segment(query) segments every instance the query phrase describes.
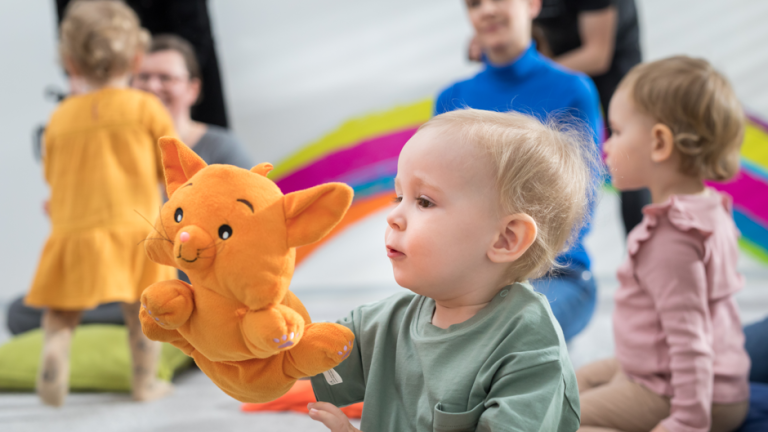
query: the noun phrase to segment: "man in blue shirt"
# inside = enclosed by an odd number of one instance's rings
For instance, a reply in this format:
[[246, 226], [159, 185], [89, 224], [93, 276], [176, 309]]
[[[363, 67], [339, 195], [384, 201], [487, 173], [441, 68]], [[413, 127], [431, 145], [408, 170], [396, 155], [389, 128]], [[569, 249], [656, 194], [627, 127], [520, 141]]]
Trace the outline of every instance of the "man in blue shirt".
[[[457, 82], [442, 91], [435, 104], [435, 115], [466, 107], [504, 112], [513, 110], [534, 115], [543, 120], [553, 116], [582, 123], [594, 137], [597, 146], [602, 128], [598, 93], [591, 79], [583, 74], [568, 70], [539, 54], [531, 37], [532, 22], [541, 9], [541, 0], [465, 0], [469, 18], [476, 32], [476, 39], [483, 51], [484, 69], [472, 78]], [[546, 277], [533, 281], [534, 287], [548, 297], [552, 309], [562, 328], [567, 341], [586, 327], [594, 311], [596, 300], [596, 285], [590, 271], [590, 260], [582, 242], [589, 229], [588, 224], [580, 231], [577, 242], [557, 259], [565, 267]]]

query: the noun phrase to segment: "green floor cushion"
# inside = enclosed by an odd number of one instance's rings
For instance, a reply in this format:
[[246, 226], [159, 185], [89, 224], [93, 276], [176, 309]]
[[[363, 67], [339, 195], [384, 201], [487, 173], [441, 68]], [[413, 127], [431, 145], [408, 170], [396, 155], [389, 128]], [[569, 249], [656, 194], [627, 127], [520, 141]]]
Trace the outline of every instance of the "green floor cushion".
[[[113, 391], [117, 392], [130, 391], [131, 385], [131, 359], [129, 350], [127, 328], [117, 325], [91, 324], [78, 326], [72, 341], [70, 362], [70, 388], [74, 391]], [[19, 335], [0, 346], [0, 390], [34, 390], [42, 350], [43, 334], [39, 328]], [[157, 377], [170, 382], [174, 373], [192, 364], [192, 359], [170, 344], [163, 344]]]

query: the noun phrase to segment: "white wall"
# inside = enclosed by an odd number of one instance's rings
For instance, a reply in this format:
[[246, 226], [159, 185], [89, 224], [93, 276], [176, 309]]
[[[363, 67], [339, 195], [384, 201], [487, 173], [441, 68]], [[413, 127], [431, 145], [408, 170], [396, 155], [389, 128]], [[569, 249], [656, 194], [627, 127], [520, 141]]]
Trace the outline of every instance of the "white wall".
[[457, 77], [468, 76], [477, 68], [465, 61], [465, 50], [471, 33], [461, 0], [385, 0], [371, 1], [339, 0], [275, 2], [253, 2], [214, 0], [211, 5], [233, 126], [254, 151], [257, 160], [275, 163], [295, 149], [317, 139], [347, 119], [372, 111], [383, 110], [431, 96]]
[[3, 0], [0, 4], [0, 99], [0, 128], [2, 135], [0, 146], [0, 271], [3, 281], [0, 285], [0, 301], [27, 291], [41, 249], [49, 230], [47, 221], [42, 211], [42, 203], [47, 194], [40, 167], [33, 158], [32, 145], [32, 132], [34, 127], [45, 122], [55, 105], [43, 98], [44, 88], [50, 84], [57, 84], [63, 89], [63, 79], [58, 69], [54, 41], [55, 13], [52, 1], [40, 0]]
[[707, 59], [730, 79], [739, 97], [750, 112], [768, 120], [768, 22], [768, 0], [636, 0], [641, 13], [644, 49], [647, 60], [653, 60], [676, 54], [684, 54]]

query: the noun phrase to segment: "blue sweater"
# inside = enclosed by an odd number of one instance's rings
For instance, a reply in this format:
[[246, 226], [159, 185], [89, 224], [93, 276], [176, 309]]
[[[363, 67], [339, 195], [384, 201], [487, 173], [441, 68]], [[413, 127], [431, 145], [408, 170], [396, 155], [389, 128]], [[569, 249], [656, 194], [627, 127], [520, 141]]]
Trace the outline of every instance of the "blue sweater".
[[[598, 93], [591, 79], [583, 74], [568, 70], [540, 55], [533, 44], [516, 60], [507, 65], [498, 66], [486, 61], [484, 70], [469, 79], [455, 83], [440, 93], [434, 109], [436, 115], [446, 112], [467, 107], [471, 108], [504, 112], [515, 111], [533, 115], [544, 120], [551, 114], [569, 114], [583, 120], [591, 128], [598, 146], [602, 130], [602, 122]], [[572, 248], [558, 257], [558, 261], [571, 267], [590, 267], [590, 261], [583, 244], [583, 239], [590, 229], [588, 224], [580, 231], [578, 239]]]

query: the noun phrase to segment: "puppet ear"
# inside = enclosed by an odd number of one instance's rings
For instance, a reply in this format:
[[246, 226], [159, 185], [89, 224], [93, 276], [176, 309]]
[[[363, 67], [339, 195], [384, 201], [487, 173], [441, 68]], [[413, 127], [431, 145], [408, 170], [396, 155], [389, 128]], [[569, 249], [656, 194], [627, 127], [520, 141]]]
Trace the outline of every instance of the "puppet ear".
[[250, 171], [252, 172], [263, 176], [266, 177], [269, 172], [273, 169], [273, 165], [269, 163], [265, 162], [253, 167]]
[[178, 139], [171, 137], [162, 137], [158, 140], [161, 151], [166, 183], [168, 197], [171, 197], [173, 193], [199, 171], [208, 166], [198, 155]]
[[295, 247], [312, 243], [318, 241], [326, 235], [341, 221], [352, 201], [353, 191], [350, 187], [342, 183], [327, 183], [307, 189], [287, 194], [284, 198], [284, 208], [286, 220], [288, 247]]

